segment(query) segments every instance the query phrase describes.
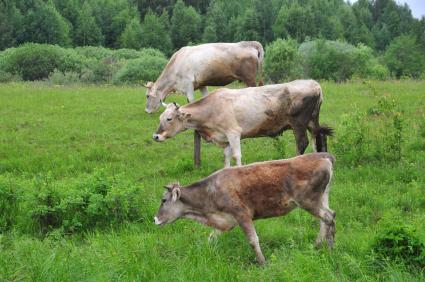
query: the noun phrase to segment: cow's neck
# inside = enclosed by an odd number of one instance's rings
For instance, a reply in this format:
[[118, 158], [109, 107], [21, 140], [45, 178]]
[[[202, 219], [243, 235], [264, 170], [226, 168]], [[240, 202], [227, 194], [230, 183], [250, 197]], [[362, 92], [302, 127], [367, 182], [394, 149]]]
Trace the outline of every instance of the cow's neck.
[[186, 120], [185, 119], [184, 126], [187, 130], [188, 129], [202, 130], [204, 124], [205, 126], [206, 118], [208, 115], [208, 111], [211, 109], [205, 108], [201, 105], [197, 105], [195, 106], [199, 100], [197, 101], [182, 107], [181, 111], [183, 112], [191, 115], [191, 117]]
[[161, 100], [164, 101], [167, 96], [172, 92], [174, 91], [174, 83], [170, 81], [165, 79], [164, 80], [162, 76], [155, 82], [156, 91], [158, 98], [159, 96]]
[[186, 208], [184, 215], [187, 218], [193, 219], [202, 222], [205, 217], [205, 215], [208, 211], [208, 208], [211, 206], [207, 199], [209, 199], [206, 194], [206, 188], [202, 182], [198, 184], [193, 184], [187, 187], [181, 189], [181, 195], [180, 199], [184, 204]]

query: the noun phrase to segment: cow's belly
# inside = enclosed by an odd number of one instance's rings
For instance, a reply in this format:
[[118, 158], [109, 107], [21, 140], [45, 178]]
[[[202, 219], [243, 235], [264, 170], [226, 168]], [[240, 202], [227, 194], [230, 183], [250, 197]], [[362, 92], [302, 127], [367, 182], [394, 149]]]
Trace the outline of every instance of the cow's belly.
[[206, 224], [222, 231], [227, 231], [238, 225], [238, 224], [234, 216], [228, 213], [220, 212], [216, 212], [212, 213], [209, 213], [207, 216], [208, 220]]

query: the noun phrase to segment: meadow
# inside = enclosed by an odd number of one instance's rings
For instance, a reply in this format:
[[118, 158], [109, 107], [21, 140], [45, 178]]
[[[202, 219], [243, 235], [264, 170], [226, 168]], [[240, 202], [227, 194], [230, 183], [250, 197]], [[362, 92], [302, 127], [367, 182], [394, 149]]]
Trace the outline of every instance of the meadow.
[[[151, 138], [158, 125], [159, 113], [145, 114], [145, 90], [139, 87], [93, 86], [55, 86], [37, 82], [0, 84], [0, 281], [293, 281], [425, 281], [425, 270], [401, 260], [379, 259], [373, 248], [375, 241], [388, 229], [406, 226], [420, 241], [425, 242], [425, 81], [405, 80], [380, 82], [356, 81], [339, 84], [323, 82], [324, 99], [319, 120], [335, 129], [335, 136], [329, 139], [329, 151], [337, 156], [330, 196], [330, 207], [336, 211], [336, 239], [334, 250], [314, 248], [314, 241], [319, 229], [319, 223], [305, 211], [297, 210], [285, 217], [257, 221], [255, 225], [267, 263], [263, 269], [257, 265], [254, 254], [239, 228], [220, 236], [216, 242], [208, 243], [209, 228], [188, 220], [181, 220], [172, 225], [157, 227], [152, 223], [166, 183], [177, 181], [184, 185], [205, 177], [223, 166], [222, 150], [212, 144], [202, 143], [202, 163], [199, 169], [192, 168], [193, 132], [187, 131], [163, 143], [155, 143]], [[243, 164], [295, 156], [294, 136], [288, 131], [276, 139], [269, 138], [247, 139], [242, 142]], [[172, 95], [166, 100], [185, 104], [184, 96]]]

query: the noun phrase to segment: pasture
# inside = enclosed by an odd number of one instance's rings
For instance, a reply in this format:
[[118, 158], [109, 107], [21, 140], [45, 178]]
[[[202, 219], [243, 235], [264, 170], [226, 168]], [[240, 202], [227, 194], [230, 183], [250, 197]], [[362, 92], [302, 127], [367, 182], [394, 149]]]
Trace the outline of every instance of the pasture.
[[[81, 86], [56, 87], [41, 83], [0, 83], [0, 281], [148, 281], [330, 281], [376, 280], [381, 281], [425, 281], [425, 270], [390, 260], [378, 260], [371, 249], [376, 236], [385, 229], [400, 225], [414, 226], [419, 239], [425, 242], [425, 81], [390, 81], [377, 82], [321, 83], [324, 93], [320, 122], [334, 128], [336, 136], [329, 139], [329, 151], [337, 156], [329, 206], [336, 211], [336, 235], [334, 251], [314, 248], [314, 241], [319, 228], [318, 221], [302, 210], [296, 210], [285, 217], [257, 221], [255, 225], [267, 263], [264, 268], [258, 267], [254, 254], [239, 227], [225, 234], [209, 245], [207, 238], [211, 229], [189, 220], [181, 220], [172, 225], [157, 227], [153, 222], [165, 184], [174, 181], [187, 185], [223, 167], [222, 150], [212, 144], [202, 143], [202, 162], [200, 170], [192, 166], [193, 132], [187, 131], [162, 143], [155, 143], [151, 138], [158, 125], [159, 113], [145, 114], [145, 90], [137, 87]], [[266, 138], [246, 139], [242, 142], [243, 164], [295, 155], [294, 138], [290, 130], [277, 139]], [[185, 104], [184, 96], [172, 95], [166, 100]]]

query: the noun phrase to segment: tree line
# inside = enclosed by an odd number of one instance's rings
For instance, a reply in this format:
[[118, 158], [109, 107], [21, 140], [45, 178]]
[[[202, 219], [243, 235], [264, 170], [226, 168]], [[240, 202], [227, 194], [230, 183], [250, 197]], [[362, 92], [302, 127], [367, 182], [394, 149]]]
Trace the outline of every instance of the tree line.
[[102, 46], [110, 48], [134, 48], [153, 47], [169, 54], [183, 46], [205, 42], [231, 42], [243, 40], [257, 40], [265, 45], [279, 38], [292, 38], [300, 43], [318, 38], [344, 41], [354, 45], [361, 43], [377, 51], [384, 51], [394, 39], [402, 35], [411, 35], [420, 46], [425, 48], [425, 18], [415, 20], [408, 5], [399, 5], [393, 0], [360, 0], [352, 4], [343, 0], [187, 0], [8, 0], [0, 0], [0, 50], [19, 45], [26, 42], [54, 44], [67, 47], [84, 46]]
[[[400, 78], [425, 78], [425, 18], [419, 19], [414, 18], [408, 5], [399, 5], [393, 0], [359, 0], [352, 4], [343, 0], [127, 0], [0, 0], [0, 52], [0, 73], [4, 75], [3, 81], [18, 79], [45, 79], [51, 75], [53, 67], [60, 72], [54, 72], [58, 77], [62, 76], [67, 80], [66, 73], [73, 79], [77, 76], [81, 81], [100, 82], [106, 81], [129, 82], [151, 79], [167, 57], [183, 46], [209, 42], [232, 42], [244, 40], [258, 40], [265, 46], [266, 56], [264, 68], [267, 80], [275, 82], [299, 78], [308, 78], [344, 81], [353, 77], [377, 79]], [[44, 66], [51, 72], [33, 70], [34, 75], [25, 75], [28, 69], [33, 69], [32, 65]], [[112, 50], [131, 55], [127, 57], [115, 56]], [[151, 47], [160, 51], [166, 56], [150, 52]], [[39, 42], [45, 46], [30, 45]], [[136, 55], [130, 49], [141, 51]], [[62, 49], [72, 47], [74, 51]], [[107, 55], [100, 58], [97, 53]], [[77, 49], [88, 47], [96, 49]], [[91, 50], [87, 55], [84, 50]]]

